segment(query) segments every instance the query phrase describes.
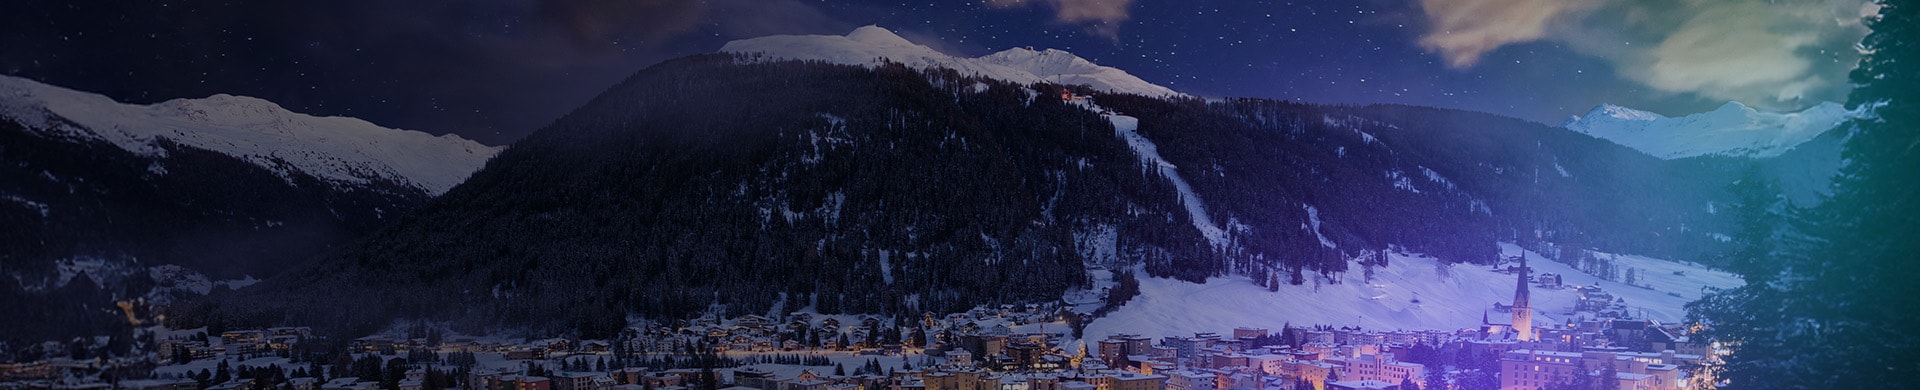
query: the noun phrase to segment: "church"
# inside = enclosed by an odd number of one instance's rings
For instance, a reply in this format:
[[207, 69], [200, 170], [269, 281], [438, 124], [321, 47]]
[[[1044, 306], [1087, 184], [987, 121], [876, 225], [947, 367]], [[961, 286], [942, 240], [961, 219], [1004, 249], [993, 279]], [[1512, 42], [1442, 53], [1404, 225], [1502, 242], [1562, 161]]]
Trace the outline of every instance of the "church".
[[1519, 264], [1514, 270], [1516, 277], [1515, 295], [1511, 306], [1503, 306], [1496, 303], [1493, 312], [1503, 309], [1511, 315], [1510, 323], [1493, 323], [1488, 314], [1483, 313], [1481, 339], [1489, 341], [1510, 341], [1533, 342], [1538, 340], [1533, 323], [1533, 311], [1530, 300], [1528, 281], [1531, 269], [1527, 266], [1525, 254], [1519, 256]]

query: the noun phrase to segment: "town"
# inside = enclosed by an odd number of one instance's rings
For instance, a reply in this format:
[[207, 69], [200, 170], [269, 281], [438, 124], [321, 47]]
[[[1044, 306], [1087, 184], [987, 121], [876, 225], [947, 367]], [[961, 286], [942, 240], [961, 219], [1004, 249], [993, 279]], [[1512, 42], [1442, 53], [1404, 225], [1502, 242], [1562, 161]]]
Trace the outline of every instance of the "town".
[[[1555, 274], [1517, 277], [1512, 305], [1494, 304], [1479, 327], [1453, 330], [1372, 330], [1349, 327], [1254, 324], [1217, 333], [1162, 335], [1083, 335], [1065, 317], [1082, 315], [1057, 304], [984, 306], [962, 313], [901, 318], [797, 312], [774, 318], [758, 315], [718, 316], [630, 327], [614, 340], [543, 339], [537, 340], [460, 336], [426, 325], [350, 340], [329, 340], [302, 326], [211, 333], [203, 329], [153, 331], [145, 357], [69, 356], [0, 364], [0, 388], [64, 390], [148, 389], [181, 390], [1056, 390], [1608, 389], [1653, 390], [1707, 387], [1715, 383], [1706, 368], [1718, 352], [1705, 343], [1690, 342], [1687, 326], [1631, 317], [1617, 298], [1594, 286], [1577, 286], [1581, 299], [1574, 309], [1594, 316], [1567, 324], [1534, 324], [1528, 288], [1564, 288]], [[344, 344], [346, 350], [325, 361], [315, 344]]]

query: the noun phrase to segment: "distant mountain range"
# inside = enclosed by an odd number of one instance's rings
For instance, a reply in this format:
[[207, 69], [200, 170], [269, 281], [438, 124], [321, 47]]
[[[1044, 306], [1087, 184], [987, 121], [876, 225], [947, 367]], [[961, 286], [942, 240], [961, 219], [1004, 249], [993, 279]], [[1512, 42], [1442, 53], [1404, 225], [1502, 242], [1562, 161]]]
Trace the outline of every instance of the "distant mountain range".
[[[282, 177], [307, 175], [340, 187], [365, 187], [384, 182], [431, 195], [441, 194], [462, 181], [499, 150], [455, 135], [434, 136], [423, 132], [384, 128], [360, 119], [345, 117], [317, 117], [291, 112], [269, 101], [243, 96], [217, 95], [201, 99], [177, 99], [150, 105], [122, 104], [100, 95], [64, 89], [16, 77], [0, 76], [0, 114], [24, 129], [46, 138], [81, 141], [101, 140], [142, 157], [165, 159], [169, 145], [211, 151], [236, 158], [269, 170]], [[157, 164], [152, 170], [164, 175], [165, 164]]]
[[[0, 78], [0, 233], [23, 238], [0, 246], [0, 271], [18, 283], [0, 283], [0, 310], [50, 313], [0, 328], [44, 331], [44, 323], [99, 324], [105, 300], [143, 298], [171, 301], [165, 312], [176, 325], [265, 325], [290, 321], [356, 331], [386, 326], [394, 318], [431, 318], [466, 325], [606, 336], [632, 315], [669, 319], [710, 311], [768, 314], [796, 310], [901, 314], [963, 310], [977, 304], [1054, 301], [1070, 290], [1092, 287], [1089, 269], [1137, 269], [1149, 275], [1193, 282], [1228, 276], [1263, 284], [1335, 283], [1417, 253], [1444, 263], [1492, 264], [1505, 241], [1573, 262], [1590, 250], [1712, 262], [1733, 222], [1717, 208], [1730, 200], [1725, 186], [1754, 165], [1788, 182], [1790, 195], [1814, 200], [1837, 156], [1837, 135], [1814, 130], [1847, 114], [1826, 109], [1772, 115], [1737, 106], [1677, 119], [1606, 105], [1559, 128], [1474, 112], [1403, 106], [1327, 106], [1258, 99], [1199, 99], [1059, 50], [1018, 48], [976, 58], [950, 56], [870, 25], [841, 35], [775, 36], [733, 41], [716, 53], [671, 60], [642, 71], [509, 148], [377, 126], [357, 119], [308, 117], [258, 99], [223, 95], [140, 106], [15, 78]], [[250, 286], [232, 295], [217, 287]]]
[[29, 334], [60, 328], [99, 325], [75, 318], [90, 318], [111, 300], [170, 299], [173, 293], [205, 294], [217, 285], [240, 286], [298, 265], [371, 232], [458, 184], [501, 149], [456, 137], [385, 128], [354, 118], [305, 116], [260, 99], [225, 95], [138, 105], [120, 103], [103, 96], [60, 88], [16, 77], [0, 76], [0, 236], [0, 310], [27, 315], [0, 322], [0, 333]]
[[1649, 112], [1613, 105], [1598, 106], [1585, 115], [1572, 117], [1563, 125], [1568, 129], [1611, 141], [1663, 159], [1673, 159], [1703, 156], [1718, 156], [1764, 158], [1778, 156], [1831, 130], [1858, 114], [1837, 103], [1825, 102], [1797, 112], [1783, 113], [1761, 111], [1736, 102], [1729, 102], [1712, 111], [1672, 118]]
[[733, 41], [723, 46], [719, 52], [747, 54], [750, 59], [765, 59], [815, 61], [872, 67], [887, 62], [898, 63], [914, 69], [951, 69], [964, 76], [986, 78], [1019, 84], [1044, 83], [1067, 85], [1083, 85], [1097, 91], [1157, 97], [1185, 96], [1171, 89], [1150, 83], [1119, 69], [1098, 65], [1067, 52], [1051, 49], [1037, 51], [1030, 48], [1016, 48], [977, 58], [956, 57], [911, 42], [884, 28], [865, 25], [844, 36], [820, 35], [780, 35]]
[[1572, 260], [1588, 248], [1693, 260], [1719, 250], [1718, 233], [1732, 225], [1713, 206], [1729, 199], [1724, 188], [1752, 159], [1660, 159], [1586, 134], [1488, 114], [1407, 106], [1342, 107], [1255, 99], [1199, 100], [1056, 50], [1015, 49], [977, 58], [949, 56], [869, 25], [844, 36], [775, 36], [731, 42], [721, 52], [667, 61], [639, 72], [553, 124], [514, 144], [463, 184], [374, 236], [320, 262], [225, 297], [170, 311], [182, 324], [299, 321], [361, 330], [387, 325], [395, 317], [439, 319], [474, 326], [550, 331], [578, 330], [584, 338], [616, 333], [629, 315], [674, 319], [712, 310], [763, 314], [797, 310], [899, 314], [961, 310], [978, 304], [1053, 301], [1069, 290], [1090, 286], [1088, 268], [1134, 268], [1149, 275], [1192, 281], [1237, 274], [1261, 284], [1311, 284], [1386, 265], [1386, 253], [1419, 253], [1454, 263], [1497, 262], [1503, 240]]

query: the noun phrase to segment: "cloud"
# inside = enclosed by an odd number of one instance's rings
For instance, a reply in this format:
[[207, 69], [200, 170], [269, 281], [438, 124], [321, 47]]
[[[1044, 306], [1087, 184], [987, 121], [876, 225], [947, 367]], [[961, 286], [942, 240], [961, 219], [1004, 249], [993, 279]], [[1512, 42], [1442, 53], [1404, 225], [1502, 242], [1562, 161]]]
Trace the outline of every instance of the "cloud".
[[1484, 55], [1505, 45], [1537, 41], [1556, 41], [1581, 54], [1605, 59], [1624, 77], [1662, 92], [1693, 95], [1714, 100], [1734, 100], [1765, 108], [1794, 109], [1820, 101], [1843, 100], [1847, 91], [1846, 75], [1859, 59], [1853, 47], [1867, 32], [1860, 19], [1878, 8], [1867, 0], [1421, 0], [1429, 26], [1419, 43], [1444, 58], [1450, 67], [1471, 68]]
[[1431, 24], [1431, 31], [1420, 39], [1420, 44], [1427, 49], [1439, 51], [1446, 59], [1450, 67], [1463, 68], [1473, 66], [1483, 54], [1506, 44], [1537, 40], [1546, 36], [1549, 23], [1591, 10], [1598, 1], [1522, 0], [1422, 0], [1421, 4]]
[[1085, 25], [1093, 34], [1111, 38], [1117, 38], [1118, 24], [1130, 19], [1129, 11], [1133, 0], [988, 0], [984, 3], [991, 8], [1008, 8], [1028, 6], [1034, 4], [1044, 4], [1055, 11], [1054, 21], [1060, 23]]

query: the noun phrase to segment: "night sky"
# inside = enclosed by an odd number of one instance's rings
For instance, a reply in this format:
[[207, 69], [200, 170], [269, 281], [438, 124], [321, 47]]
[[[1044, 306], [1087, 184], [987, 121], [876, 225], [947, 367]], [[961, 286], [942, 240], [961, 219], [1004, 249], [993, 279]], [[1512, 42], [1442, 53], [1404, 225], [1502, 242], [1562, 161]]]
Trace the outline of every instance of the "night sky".
[[1845, 76], [1859, 56], [1853, 47], [1866, 32], [1858, 17], [1873, 10], [1862, 0], [1406, 0], [1246, 1], [1154, 0], [1008, 0], [923, 2], [784, 0], [148, 1], [12, 1], [0, 6], [0, 72], [141, 104], [224, 93], [264, 98], [305, 114], [357, 116], [385, 126], [457, 134], [490, 144], [507, 144], [541, 127], [614, 83], [646, 66], [675, 57], [713, 51], [729, 40], [776, 34], [843, 34], [861, 25], [878, 24], [915, 41], [955, 55], [977, 56], [1012, 47], [1059, 48], [1193, 95], [1278, 98], [1320, 103], [1402, 103], [1478, 110], [1554, 124], [1603, 102], [1677, 115], [1708, 110], [1730, 100], [1783, 111], [1845, 98]]

